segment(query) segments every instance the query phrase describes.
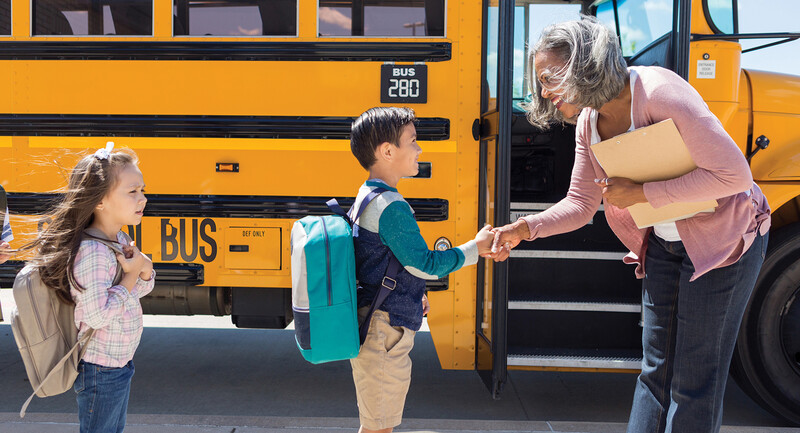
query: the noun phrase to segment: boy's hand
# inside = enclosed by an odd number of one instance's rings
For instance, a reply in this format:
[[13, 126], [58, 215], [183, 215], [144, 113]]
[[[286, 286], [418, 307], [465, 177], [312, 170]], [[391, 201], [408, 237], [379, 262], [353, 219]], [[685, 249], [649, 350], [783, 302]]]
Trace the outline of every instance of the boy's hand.
[[430, 310], [430, 305], [427, 297], [424, 293], [423, 295], [422, 300], [423, 311], [423, 315], [424, 315], [428, 314]]
[[491, 250], [492, 242], [494, 239], [494, 235], [492, 231], [492, 226], [487, 224], [476, 234], [475, 241], [478, 248], [478, 252], [481, 257], [489, 257], [491, 254]]
[[11, 248], [10, 249], [10, 244], [7, 242], [3, 242], [1, 243], [0, 244], [0, 264], [1, 264], [7, 261], [12, 255], [10, 252]]

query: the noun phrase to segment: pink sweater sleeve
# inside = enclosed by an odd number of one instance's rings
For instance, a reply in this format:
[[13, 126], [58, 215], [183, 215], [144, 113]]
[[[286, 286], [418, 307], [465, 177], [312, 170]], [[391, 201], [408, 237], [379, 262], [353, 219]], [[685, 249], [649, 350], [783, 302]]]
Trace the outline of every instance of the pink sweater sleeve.
[[576, 145], [575, 158], [569, 190], [566, 197], [548, 209], [538, 214], [528, 216], [521, 218], [527, 222], [531, 236], [528, 240], [555, 235], [572, 231], [582, 227], [589, 222], [599, 207], [602, 197], [602, 190], [594, 182], [596, 175], [590, 155], [588, 134], [580, 133], [580, 131], [588, 131], [588, 110], [584, 110], [579, 119], [579, 123], [583, 122], [583, 128], [579, 128], [576, 137]]
[[644, 101], [636, 96], [640, 108], [633, 111], [640, 113], [644, 110], [644, 124], [652, 124], [672, 117], [698, 168], [673, 180], [644, 183], [644, 193], [649, 203], [656, 208], [675, 202], [689, 202], [716, 199], [747, 191], [752, 187], [753, 179], [747, 162], [739, 148], [725, 130], [720, 122], [710, 111], [696, 90], [678, 76], [656, 68], [644, 68], [639, 73], [643, 76], [641, 81], [645, 83]]

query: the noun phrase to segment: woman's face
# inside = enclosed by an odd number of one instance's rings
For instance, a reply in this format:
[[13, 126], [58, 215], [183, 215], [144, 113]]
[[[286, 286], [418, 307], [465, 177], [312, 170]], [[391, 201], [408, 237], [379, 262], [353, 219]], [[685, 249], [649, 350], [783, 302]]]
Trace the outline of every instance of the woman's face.
[[534, 66], [536, 74], [536, 78], [542, 87], [541, 96], [551, 101], [562, 115], [566, 122], [574, 124], [577, 122], [577, 118], [581, 110], [576, 106], [562, 99], [564, 89], [559, 87], [561, 83], [557, 73], [564, 67], [564, 61], [557, 56], [548, 51], [537, 52], [534, 58]]

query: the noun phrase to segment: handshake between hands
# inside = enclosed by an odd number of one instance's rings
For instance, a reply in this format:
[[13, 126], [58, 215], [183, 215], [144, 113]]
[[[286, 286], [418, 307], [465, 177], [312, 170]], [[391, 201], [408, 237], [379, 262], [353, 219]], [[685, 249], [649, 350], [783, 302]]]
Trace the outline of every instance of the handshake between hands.
[[497, 262], [506, 260], [509, 257], [511, 249], [517, 246], [521, 241], [530, 237], [529, 227], [525, 221], [519, 220], [504, 226], [494, 228], [489, 225], [484, 226], [476, 235], [475, 240], [478, 248], [478, 252], [481, 257], [490, 258]]

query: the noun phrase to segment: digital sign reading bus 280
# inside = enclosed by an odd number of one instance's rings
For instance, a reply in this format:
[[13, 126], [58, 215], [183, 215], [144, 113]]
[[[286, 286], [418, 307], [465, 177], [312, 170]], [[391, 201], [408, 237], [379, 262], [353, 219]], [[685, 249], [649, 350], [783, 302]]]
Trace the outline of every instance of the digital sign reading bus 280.
[[427, 65], [397, 65], [385, 64], [381, 66], [381, 103], [427, 103]]

